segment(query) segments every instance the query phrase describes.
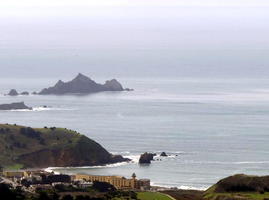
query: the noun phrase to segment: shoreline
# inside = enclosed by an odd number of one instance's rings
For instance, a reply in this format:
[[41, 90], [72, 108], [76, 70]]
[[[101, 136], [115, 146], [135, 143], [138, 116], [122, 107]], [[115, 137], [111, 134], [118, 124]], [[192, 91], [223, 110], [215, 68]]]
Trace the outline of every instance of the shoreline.
[[[151, 188], [153, 188], [153, 190], [160, 191], [167, 191], [171, 190], [172, 191], [181, 191], [179, 190], [187, 191], [191, 190], [196, 191], [205, 191], [211, 186], [202, 188], [197, 188], [190, 186], [186, 186], [182, 185], [178, 186], [171, 186], [171, 187], [163, 185], [160, 185], [152, 183]], [[97, 166], [93, 166], [75, 167], [50, 167], [42, 169], [39, 170], [43, 170], [47, 172], [52, 172], [56, 174], [61, 174], [61, 172], [58, 172], [57, 169], [70, 169], [74, 168], [81, 169], [85, 169], [89, 168], [90, 169], [106, 167], [106, 165]], [[110, 174], [112, 177], [113, 175], [118, 176], [122, 176], [118, 174], [117, 175], [113, 174]], [[68, 175], [74, 175], [77, 173], [71, 173]], [[126, 163], [125, 161], [125, 164], [128, 164], [128, 162]], [[107, 164], [109, 165], [114, 165], [112, 164]], [[99, 176], [103, 176], [101, 175], [96, 175]], [[121, 166], [120, 164], [119, 166]], [[112, 167], [114, 166], [110, 166]], [[90, 176], [90, 173], [89, 174]]]
[[190, 189], [186, 189], [188, 188], [184, 189], [177, 187], [167, 187], [155, 185], [152, 185], [151, 187], [153, 191], [160, 191], [158, 192], [167, 191], [195, 191], [204, 192], [208, 189], [189, 188]]

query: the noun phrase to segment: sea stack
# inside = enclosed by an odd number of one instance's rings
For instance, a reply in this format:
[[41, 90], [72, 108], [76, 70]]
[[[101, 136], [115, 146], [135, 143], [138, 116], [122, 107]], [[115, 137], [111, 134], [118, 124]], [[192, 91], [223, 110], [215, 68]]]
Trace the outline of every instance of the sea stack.
[[167, 156], [166, 152], [163, 152], [159, 155], [162, 157], [167, 157], [168, 155]]
[[139, 164], [150, 164], [151, 162], [154, 158], [155, 155], [156, 157], [156, 154], [145, 152], [145, 153], [141, 155], [139, 160]]
[[9, 93], [7, 94], [10, 96], [17, 96], [18, 94], [18, 93], [15, 89], [11, 89]]

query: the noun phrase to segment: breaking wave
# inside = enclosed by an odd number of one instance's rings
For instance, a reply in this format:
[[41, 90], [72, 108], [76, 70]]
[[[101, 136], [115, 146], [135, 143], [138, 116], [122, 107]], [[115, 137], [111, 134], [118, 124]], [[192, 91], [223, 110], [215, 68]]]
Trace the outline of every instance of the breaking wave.
[[122, 162], [118, 163], [104, 165], [94, 166], [89, 166], [73, 167], [49, 167], [43, 170], [50, 172], [57, 172], [57, 170], [70, 169], [93, 169], [104, 168], [108, 168], [117, 167], [129, 164], [131, 162]]
[[61, 108], [44, 107], [42, 107], [42, 106], [40, 107], [33, 107], [31, 110], [27, 109], [21, 109], [11, 110], [7, 110], [8, 113], [8, 111], [13, 112], [35, 112], [50, 111], [69, 111], [74, 110], [76, 109]]
[[166, 185], [168, 184], [163, 184], [159, 183], [151, 182], [151, 185], [156, 187], [160, 187], [160, 191], [162, 187], [165, 191], [167, 188], [171, 188], [176, 187], [177, 189], [186, 190], [198, 190], [202, 191], [206, 190], [211, 186], [189, 186], [185, 185], [175, 186], [177, 184]]

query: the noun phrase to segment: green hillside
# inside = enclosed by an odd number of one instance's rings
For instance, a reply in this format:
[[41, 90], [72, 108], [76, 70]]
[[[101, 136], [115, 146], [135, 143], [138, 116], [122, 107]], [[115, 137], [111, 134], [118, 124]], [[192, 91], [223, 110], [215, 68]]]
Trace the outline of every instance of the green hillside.
[[168, 195], [156, 192], [139, 192], [138, 195], [138, 199], [141, 200], [174, 200], [168, 196]]
[[236, 174], [238, 175], [231, 176], [223, 179], [208, 189], [204, 194], [204, 200], [260, 200], [269, 199], [269, 176], [252, 176], [241, 174]]
[[73, 166], [86, 166], [99, 165], [118, 162], [127, 161], [120, 156], [113, 156], [100, 145], [94, 141], [74, 131], [62, 128], [57, 128], [53, 127], [49, 128], [46, 127], [42, 128], [33, 128], [15, 125], [4, 124], [0, 124], [0, 165], [7, 167], [15, 167], [34, 168], [54, 166], [56, 167]]

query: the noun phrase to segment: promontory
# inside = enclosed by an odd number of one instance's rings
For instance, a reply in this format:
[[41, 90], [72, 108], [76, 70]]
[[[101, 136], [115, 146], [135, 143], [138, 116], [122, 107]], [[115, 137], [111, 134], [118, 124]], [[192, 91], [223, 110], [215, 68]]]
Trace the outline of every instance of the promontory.
[[35, 168], [58, 167], [64, 167], [71, 166], [75, 167], [80, 166], [92, 166], [109, 164], [128, 161], [130, 160], [119, 155], [113, 155], [110, 153], [99, 144], [85, 136], [78, 133], [78, 132], [62, 128], [51, 127], [37, 128], [26, 127], [17, 125], [4, 124], [0, 124], [0, 162], [2, 166], [6, 167], [19, 166], [19, 168]]

